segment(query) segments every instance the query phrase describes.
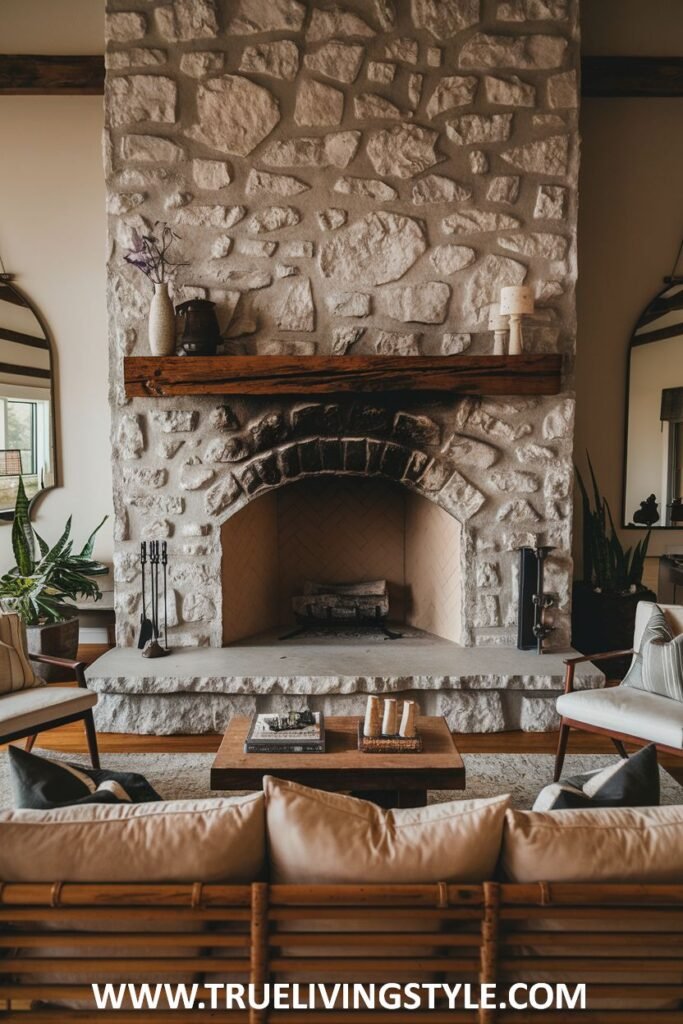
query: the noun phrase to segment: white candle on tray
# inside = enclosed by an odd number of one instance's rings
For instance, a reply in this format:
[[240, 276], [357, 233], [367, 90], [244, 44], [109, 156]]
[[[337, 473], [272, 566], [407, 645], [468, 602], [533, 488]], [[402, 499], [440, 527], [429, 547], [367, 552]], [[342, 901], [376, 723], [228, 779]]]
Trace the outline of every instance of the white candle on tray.
[[397, 700], [392, 698], [387, 698], [384, 702], [384, 712], [382, 730], [383, 735], [388, 736], [394, 736], [397, 732]]
[[367, 702], [364, 725], [364, 737], [379, 737], [381, 733], [380, 710], [380, 701], [378, 697], [373, 695], [369, 695]]

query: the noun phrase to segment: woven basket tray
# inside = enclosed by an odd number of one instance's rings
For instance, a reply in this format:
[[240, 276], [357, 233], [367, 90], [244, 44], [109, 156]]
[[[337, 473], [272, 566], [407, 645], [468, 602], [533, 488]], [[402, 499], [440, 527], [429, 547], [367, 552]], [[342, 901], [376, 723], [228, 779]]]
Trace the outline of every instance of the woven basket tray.
[[420, 735], [410, 738], [395, 736], [383, 736], [371, 738], [364, 736], [363, 731], [364, 723], [362, 719], [358, 722], [358, 749], [365, 753], [420, 753], [424, 747]]

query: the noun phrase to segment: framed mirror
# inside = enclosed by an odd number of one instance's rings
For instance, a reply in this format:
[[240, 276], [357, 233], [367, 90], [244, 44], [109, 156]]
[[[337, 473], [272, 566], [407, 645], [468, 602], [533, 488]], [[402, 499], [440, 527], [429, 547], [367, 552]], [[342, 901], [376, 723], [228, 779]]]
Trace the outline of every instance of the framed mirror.
[[627, 388], [627, 407], [624, 482], [623, 522], [624, 526], [683, 529], [683, 277], [666, 278], [667, 286], [647, 307], [638, 321], [630, 343]]
[[42, 492], [56, 485], [56, 463], [53, 355], [48, 333], [39, 314], [28, 298], [14, 283], [10, 274], [0, 274], [0, 520], [12, 521], [19, 478], [22, 475], [28, 498], [34, 500]]

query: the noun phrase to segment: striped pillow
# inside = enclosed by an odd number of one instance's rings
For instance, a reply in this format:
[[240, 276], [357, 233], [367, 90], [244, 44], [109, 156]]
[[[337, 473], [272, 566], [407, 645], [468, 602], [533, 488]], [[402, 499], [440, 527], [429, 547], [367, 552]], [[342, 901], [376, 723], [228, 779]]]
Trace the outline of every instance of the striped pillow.
[[673, 640], [673, 633], [663, 611], [659, 606], [655, 605], [643, 633], [640, 644], [640, 651], [635, 654], [630, 667], [621, 685], [642, 689], [651, 689], [645, 685], [643, 678], [643, 668], [644, 654], [647, 644], [651, 642], [667, 643]]
[[660, 639], [651, 639], [644, 645], [642, 655], [642, 689], [679, 701], [683, 701], [683, 634], [668, 641]]
[[5, 694], [42, 685], [42, 681], [36, 677], [26, 653], [26, 641], [25, 628], [19, 616], [14, 613], [0, 614], [0, 694]]

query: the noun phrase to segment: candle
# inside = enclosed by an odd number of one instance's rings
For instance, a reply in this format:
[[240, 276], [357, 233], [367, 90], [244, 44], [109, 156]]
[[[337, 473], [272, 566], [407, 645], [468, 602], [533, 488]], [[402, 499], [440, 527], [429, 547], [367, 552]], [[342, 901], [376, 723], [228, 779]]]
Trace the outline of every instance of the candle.
[[397, 732], [397, 700], [392, 698], [387, 698], [384, 702], [384, 712], [382, 729], [382, 733], [387, 736], [394, 736]]
[[380, 701], [378, 697], [373, 695], [369, 695], [367, 702], [364, 725], [364, 737], [379, 737], [381, 733], [380, 722]]
[[410, 700], [406, 700], [403, 704], [401, 723], [399, 733], [401, 737], [408, 738], [413, 738], [416, 734], [416, 728], [417, 706], [415, 701]]
[[534, 314], [534, 294], [532, 288], [528, 286], [510, 286], [501, 288], [500, 315], [509, 316], [510, 324], [509, 355], [520, 355], [523, 349], [521, 322], [523, 316]]

